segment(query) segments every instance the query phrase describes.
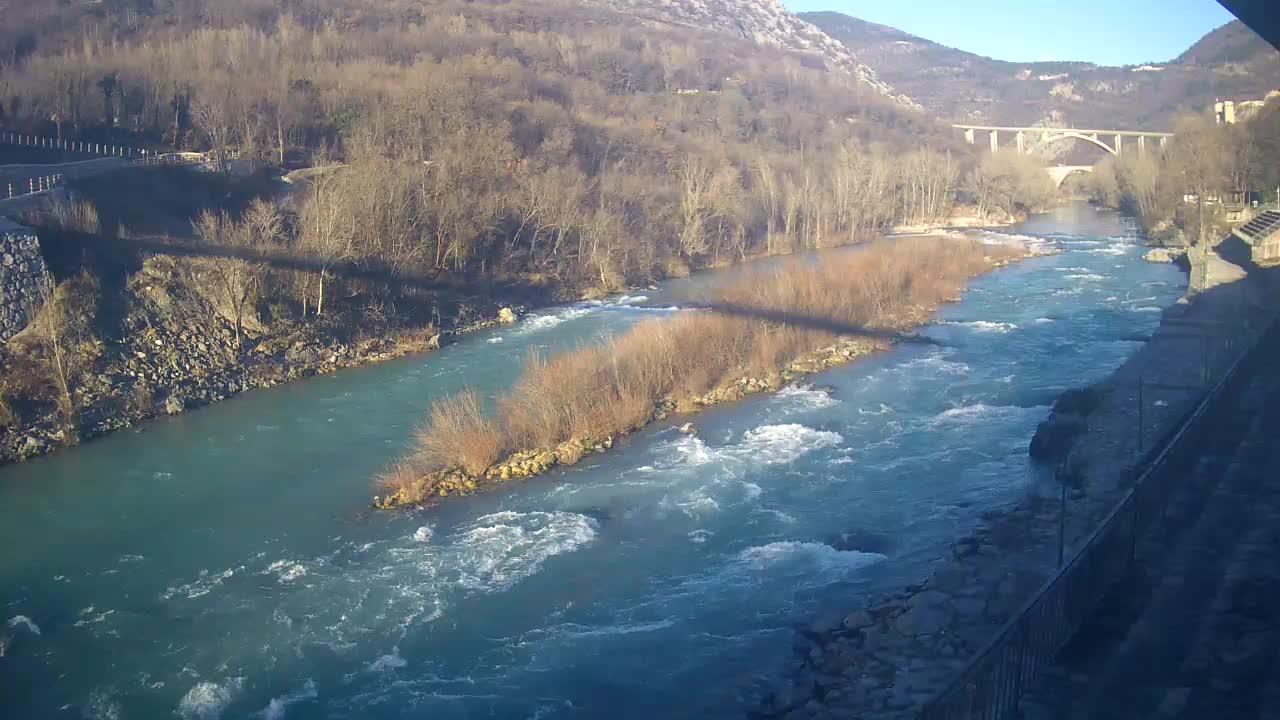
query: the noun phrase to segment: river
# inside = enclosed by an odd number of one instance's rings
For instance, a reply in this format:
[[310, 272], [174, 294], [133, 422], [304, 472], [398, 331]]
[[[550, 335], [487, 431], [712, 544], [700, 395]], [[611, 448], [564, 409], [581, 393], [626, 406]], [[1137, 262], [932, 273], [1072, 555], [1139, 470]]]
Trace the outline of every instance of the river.
[[564, 349], [667, 312], [708, 280], [674, 280], [649, 294], [539, 311], [516, 326], [475, 334], [438, 352], [263, 390], [0, 471], [0, 714], [10, 719], [96, 718], [734, 718], [789, 655], [795, 629], [828, 606], [845, 608], [925, 577], [952, 540], [978, 526], [982, 512], [1009, 506], [1045, 483], [1027, 461], [1026, 445], [1058, 391], [1102, 378], [1122, 362], [1186, 286], [1175, 267], [1146, 263], [1130, 222], [1074, 204], [991, 236], [1024, 235], [1063, 250], [982, 276], [924, 332], [940, 345], [914, 344], [811, 378], [811, 384], [709, 410], [693, 418], [700, 433], [690, 438], [661, 422], [577, 466], [425, 512], [368, 513], [372, 476], [406, 447], [432, 398], [468, 385], [490, 394], [511, 385], [529, 345]]

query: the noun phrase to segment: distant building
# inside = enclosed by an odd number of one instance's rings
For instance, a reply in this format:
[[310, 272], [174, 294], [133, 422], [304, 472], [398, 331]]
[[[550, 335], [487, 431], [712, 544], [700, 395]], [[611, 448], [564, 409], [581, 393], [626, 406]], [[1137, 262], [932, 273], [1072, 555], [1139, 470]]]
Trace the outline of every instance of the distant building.
[[1216, 100], [1214, 107], [1215, 117], [1217, 124], [1231, 124], [1248, 119], [1255, 114], [1271, 101], [1280, 97], [1280, 89], [1269, 92], [1263, 99], [1238, 101], [1226, 100]]

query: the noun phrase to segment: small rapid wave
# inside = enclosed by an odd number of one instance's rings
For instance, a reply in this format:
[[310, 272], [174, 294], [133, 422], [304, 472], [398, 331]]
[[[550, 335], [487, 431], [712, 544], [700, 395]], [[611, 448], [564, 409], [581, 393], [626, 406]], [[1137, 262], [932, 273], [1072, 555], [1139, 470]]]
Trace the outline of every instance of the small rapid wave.
[[29, 632], [37, 636], [42, 635], [41, 630], [31, 618], [25, 615], [18, 615], [9, 619], [6, 624], [8, 628], [12, 629], [23, 628]]
[[234, 678], [224, 685], [206, 681], [199, 682], [186, 693], [179, 703], [176, 714], [187, 720], [219, 720], [223, 712], [239, 692], [243, 685], [243, 678]]
[[888, 558], [884, 555], [853, 550], [839, 550], [825, 543], [790, 541], [779, 541], [746, 549], [737, 556], [736, 561], [745, 568], [757, 572], [777, 571], [806, 574], [815, 573], [827, 576], [842, 576]]
[[534, 314], [523, 319], [515, 332], [519, 334], [531, 334], [556, 327], [567, 321], [582, 317], [598, 310], [600, 305], [580, 304], [571, 306], [549, 314]]
[[258, 715], [265, 720], [282, 720], [285, 716], [289, 706], [318, 697], [318, 690], [314, 680], [307, 678], [301, 690], [282, 696], [272, 698], [264, 709]]
[[994, 419], [1025, 419], [1043, 417], [1049, 410], [1050, 406], [1036, 406], [1028, 407], [1001, 405], [988, 405], [983, 402], [949, 409], [931, 418], [931, 424], [959, 424], [964, 425], [988, 422]]
[[272, 562], [262, 574], [273, 574], [277, 577], [277, 581], [283, 584], [291, 582], [307, 575], [307, 570], [303, 564], [296, 562], [282, 559]]
[[951, 326], [958, 326], [970, 328], [978, 332], [999, 333], [1007, 333], [1012, 331], [1018, 329], [1018, 325], [1011, 323], [980, 320], [975, 321], [945, 321], [943, 324]]
[[815, 388], [811, 385], [791, 385], [783, 388], [775, 394], [775, 398], [784, 405], [784, 412], [789, 414], [831, 407], [840, 403], [829, 392]]
[[569, 512], [521, 512], [505, 511], [484, 516], [476, 520], [458, 535], [455, 549], [460, 573], [459, 584], [471, 590], [488, 593], [506, 590], [521, 580], [536, 573], [544, 562], [554, 556], [573, 551], [591, 542], [596, 536], [596, 521], [585, 515]]
[[235, 568], [229, 568], [219, 573], [211, 574], [207, 569], [201, 570], [197, 578], [191, 582], [182, 585], [169, 587], [160, 597], [164, 600], [169, 600], [180, 595], [190, 599], [195, 599], [207, 595], [237, 573], [244, 570], [244, 566], [239, 566]]

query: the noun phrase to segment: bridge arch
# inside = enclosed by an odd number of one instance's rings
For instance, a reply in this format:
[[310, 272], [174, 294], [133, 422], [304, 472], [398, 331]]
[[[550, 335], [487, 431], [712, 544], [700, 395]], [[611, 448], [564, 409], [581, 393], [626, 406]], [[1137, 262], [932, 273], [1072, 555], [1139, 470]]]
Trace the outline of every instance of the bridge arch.
[[1046, 133], [1045, 141], [1050, 143], [1055, 142], [1069, 138], [1081, 140], [1095, 145], [1112, 155], [1119, 155], [1118, 150], [1097, 139], [1093, 136], [1071, 131], [1064, 131], [1066, 132]]
[[1077, 174], [1090, 173], [1094, 172], [1094, 166], [1055, 166], [1046, 168], [1056, 187], [1061, 188], [1067, 178]]

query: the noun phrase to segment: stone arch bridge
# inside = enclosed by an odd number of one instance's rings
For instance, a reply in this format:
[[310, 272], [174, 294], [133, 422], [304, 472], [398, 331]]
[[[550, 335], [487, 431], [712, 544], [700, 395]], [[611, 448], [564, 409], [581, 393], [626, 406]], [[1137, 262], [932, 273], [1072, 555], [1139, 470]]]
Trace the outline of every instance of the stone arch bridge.
[[[1128, 147], [1136, 147], [1137, 152], [1144, 153], [1150, 143], [1163, 149], [1173, 134], [1168, 132], [1066, 128], [988, 126], [956, 124], [952, 127], [963, 131], [966, 142], [976, 145], [978, 133], [987, 133], [990, 149], [994, 153], [999, 150], [1001, 133], [1013, 138], [1016, 149], [1019, 153], [1030, 152], [1028, 140], [1037, 140], [1043, 144], [1071, 140], [1091, 144], [1114, 156], [1122, 156]], [[1093, 166], [1060, 166], [1047, 168], [1056, 185], [1060, 186], [1066, 177], [1077, 172], [1093, 172]]]

